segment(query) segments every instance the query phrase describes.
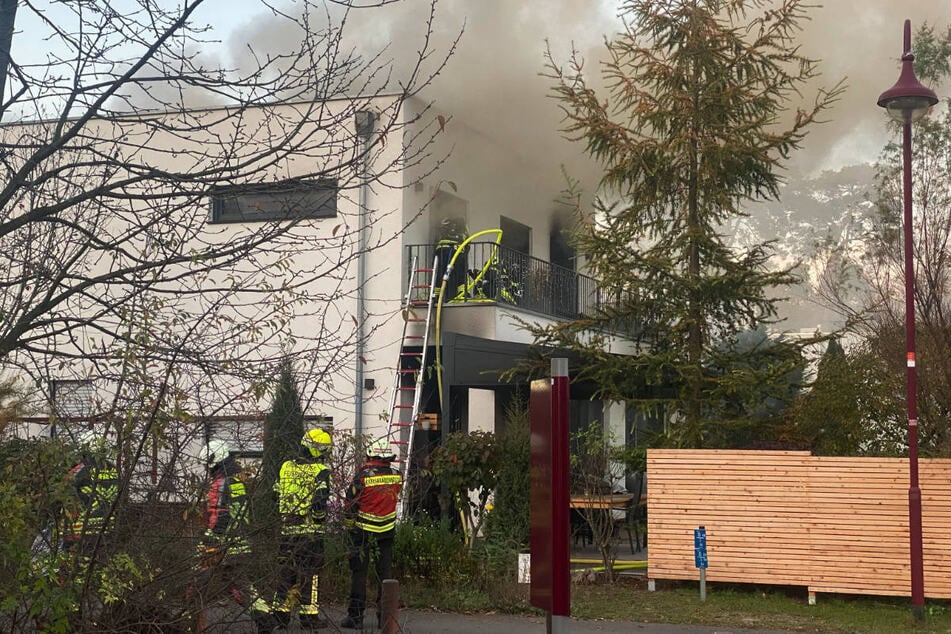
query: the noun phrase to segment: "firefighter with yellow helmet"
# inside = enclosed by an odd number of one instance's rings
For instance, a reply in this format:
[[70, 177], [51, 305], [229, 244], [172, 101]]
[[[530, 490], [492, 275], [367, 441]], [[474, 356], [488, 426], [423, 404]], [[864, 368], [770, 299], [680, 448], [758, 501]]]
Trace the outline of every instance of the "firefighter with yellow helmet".
[[330, 470], [326, 462], [329, 458], [332, 442], [330, 434], [324, 429], [317, 428], [306, 431], [301, 440], [298, 456], [283, 463], [275, 487], [281, 520], [281, 564], [277, 587], [275, 616], [279, 624], [286, 626], [292, 609], [296, 606], [299, 610], [301, 626], [314, 628], [325, 624], [318, 616], [318, 576], [323, 563], [323, 534], [330, 491]]

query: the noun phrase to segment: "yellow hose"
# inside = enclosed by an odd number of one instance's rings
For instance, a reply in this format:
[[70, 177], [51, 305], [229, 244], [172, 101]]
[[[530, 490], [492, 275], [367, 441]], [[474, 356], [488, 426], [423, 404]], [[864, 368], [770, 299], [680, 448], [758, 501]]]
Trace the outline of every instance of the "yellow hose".
[[441, 411], [444, 403], [443, 396], [441, 354], [441, 313], [449, 277], [457, 258], [462, 252], [465, 246], [479, 237], [489, 234], [497, 234], [497, 238], [491, 255], [477, 277], [473, 281], [474, 285], [486, 272], [491, 264], [502, 238], [502, 229], [488, 229], [476, 233], [463, 240], [456, 248], [448, 264], [444, 273], [437, 302], [435, 326], [435, 360], [438, 394]]
[[[648, 560], [642, 560], [630, 561], [628, 560], [616, 560], [613, 566], [614, 570], [625, 569], [629, 569], [644, 568], [648, 567]], [[592, 568], [592, 570], [599, 571], [604, 571], [603, 560], [599, 559], [570, 559], [570, 564], [601, 564], [601, 566]]]

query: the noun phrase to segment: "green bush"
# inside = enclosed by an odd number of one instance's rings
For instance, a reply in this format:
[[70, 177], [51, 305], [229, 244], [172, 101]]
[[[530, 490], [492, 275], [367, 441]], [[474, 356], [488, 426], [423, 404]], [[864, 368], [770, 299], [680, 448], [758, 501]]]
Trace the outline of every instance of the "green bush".
[[496, 449], [500, 465], [497, 475], [492, 508], [485, 519], [485, 536], [496, 550], [514, 553], [528, 545], [530, 522], [529, 512], [530, 504], [530, 423], [528, 407], [524, 399], [516, 398], [505, 411], [506, 423], [504, 431], [497, 436]]
[[67, 614], [75, 609], [78, 597], [77, 588], [70, 584], [61, 584], [44, 570], [40, 560], [34, 561], [30, 550], [33, 540], [50, 520], [50, 513], [68, 501], [71, 491], [67, 486], [65, 476], [71, 463], [68, 449], [55, 440], [22, 440], [14, 439], [0, 443], [0, 598], [0, 618], [6, 622], [43, 623], [49, 631], [65, 631]]
[[402, 522], [397, 527], [394, 540], [394, 572], [401, 579], [423, 579], [432, 584], [455, 583], [473, 573], [473, 564], [463, 537], [460, 533], [453, 531], [448, 519], [438, 520], [423, 518], [416, 522]]
[[348, 543], [347, 532], [340, 530], [331, 530], [324, 535], [324, 564], [321, 574], [322, 578], [320, 588], [322, 602], [328, 600], [334, 602], [343, 603], [347, 601], [349, 595], [350, 573], [348, 559]]
[[444, 444], [433, 451], [431, 461], [431, 470], [436, 479], [444, 485], [459, 513], [465, 540], [471, 550], [474, 545], [483, 525], [489, 498], [495, 488], [498, 471], [500, 467], [494, 434], [482, 431], [462, 432], [450, 433]]

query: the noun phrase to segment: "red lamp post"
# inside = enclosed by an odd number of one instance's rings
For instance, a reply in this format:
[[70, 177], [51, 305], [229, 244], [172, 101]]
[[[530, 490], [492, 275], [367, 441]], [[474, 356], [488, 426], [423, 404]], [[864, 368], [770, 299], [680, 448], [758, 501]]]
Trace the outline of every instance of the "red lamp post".
[[920, 83], [915, 75], [913, 67], [914, 56], [911, 51], [911, 22], [907, 19], [904, 23], [904, 42], [900, 77], [893, 87], [881, 94], [876, 104], [886, 109], [891, 117], [902, 124], [903, 134], [903, 199], [905, 303], [905, 321], [907, 352], [907, 398], [909, 477], [909, 526], [912, 611], [917, 619], [924, 619], [924, 590], [921, 493], [918, 475], [918, 428], [916, 398], [916, 368], [913, 241], [912, 212], [911, 124], [923, 117], [938, 100], [935, 93]]

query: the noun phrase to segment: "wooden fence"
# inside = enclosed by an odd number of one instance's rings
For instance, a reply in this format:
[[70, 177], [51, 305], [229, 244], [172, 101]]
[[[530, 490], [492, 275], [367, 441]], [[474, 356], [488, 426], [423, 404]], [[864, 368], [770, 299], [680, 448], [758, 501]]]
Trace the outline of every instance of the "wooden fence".
[[[811, 599], [817, 592], [910, 596], [910, 569], [908, 523], [908, 460], [896, 458], [816, 457], [807, 452], [789, 451], [648, 450], [648, 495], [649, 578], [654, 579], [698, 579], [693, 550], [693, 530], [702, 525], [706, 528], [708, 561], [706, 580], [715, 581], [807, 586]], [[923, 509], [924, 594], [931, 598], [951, 598], [951, 459], [921, 459], [919, 467]]]

